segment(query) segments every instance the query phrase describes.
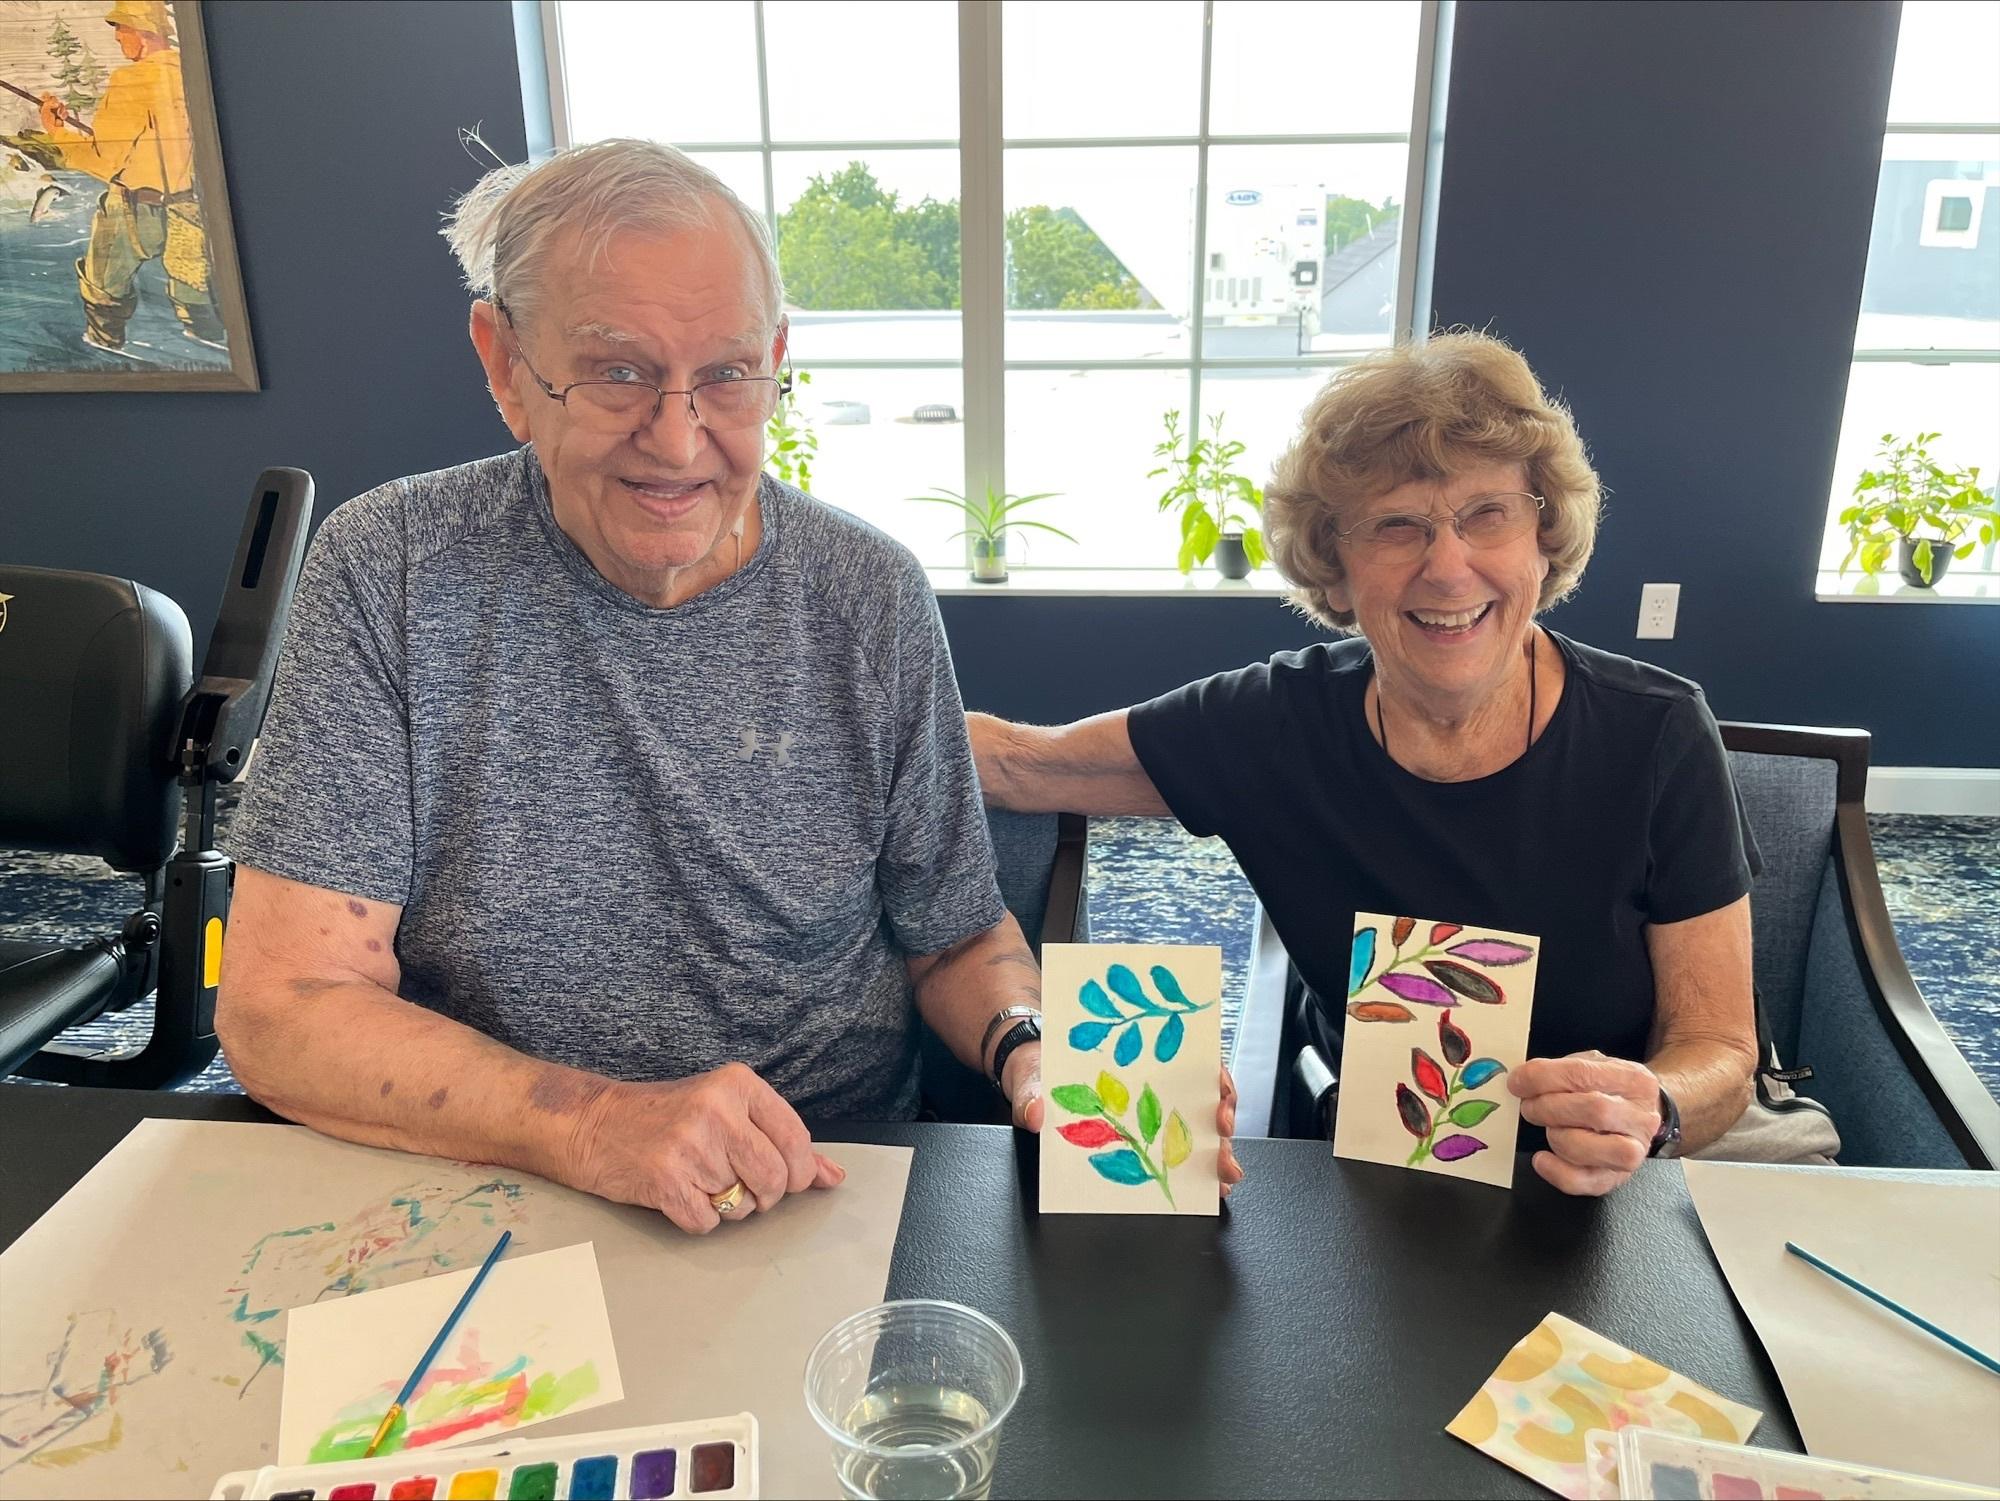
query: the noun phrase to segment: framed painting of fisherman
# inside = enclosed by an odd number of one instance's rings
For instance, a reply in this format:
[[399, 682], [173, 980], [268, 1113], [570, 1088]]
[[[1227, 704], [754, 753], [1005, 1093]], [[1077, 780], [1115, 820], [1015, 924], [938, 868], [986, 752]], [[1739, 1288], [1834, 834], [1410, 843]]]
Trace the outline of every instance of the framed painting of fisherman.
[[0, 392], [124, 390], [258, 390], [197, 0], [9, 0], [0, 6]]

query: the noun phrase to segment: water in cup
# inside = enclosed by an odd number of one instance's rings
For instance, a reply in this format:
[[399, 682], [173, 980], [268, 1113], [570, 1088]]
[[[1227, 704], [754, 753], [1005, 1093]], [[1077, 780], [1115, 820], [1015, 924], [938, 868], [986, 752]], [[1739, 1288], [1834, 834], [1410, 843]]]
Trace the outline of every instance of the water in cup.
[[837, 1474], [846, 1495], [882, 1501], [919, 1501], [923, 1498], [966, 1498], [981, 1501], [989, 1495], [998, 1436], [995, 1429], [977, 1444], [964, 1441], [990, 1427], [988, 1408], [965, 1392], [935, 1385], [907, 1383], [887, 1386], [866, 1395], [847, 1415], [842, 1427], [866, 1448], [852, 1449], [840, 1456]]

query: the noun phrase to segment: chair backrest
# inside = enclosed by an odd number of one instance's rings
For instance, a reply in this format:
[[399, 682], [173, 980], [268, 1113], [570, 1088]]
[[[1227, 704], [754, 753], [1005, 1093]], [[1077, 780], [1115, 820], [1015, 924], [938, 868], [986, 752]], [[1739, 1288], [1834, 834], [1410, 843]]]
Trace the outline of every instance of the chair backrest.
[[118, 871], [149, 872], [163, 866], [175, 850], [182, 802], [172, 751], [181, 703], [192, 682], [191, 633], [184, 612], [169, 598], [135, 582], [98, 574], [0, 565], [0, 704], [5, 706], [4, 746], [0, 746], [0, 846], [100, 857]]
[[1751, 896], [1754, 941], [1753, 974], [1782, 1063], [1815, 1070], [1799, 1091], [1827, 1106], [1841, 1135], [1843, 1164], [1881, 1167], [1991, 1167], [2000, 1156], [2000, 1107], [1931, 1013], [1902, 959], [1880, 890], [1864, 809], [1868, 738], [1864, 731], [1723, 723], [1720, 729], [1763, 863]]

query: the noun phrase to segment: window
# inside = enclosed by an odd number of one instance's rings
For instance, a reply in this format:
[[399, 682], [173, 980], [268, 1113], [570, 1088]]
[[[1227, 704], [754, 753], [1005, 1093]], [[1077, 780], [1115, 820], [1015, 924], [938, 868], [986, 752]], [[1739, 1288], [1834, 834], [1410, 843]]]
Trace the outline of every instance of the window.
[[[1905, 0], [1902, 16], [1865, 282], [1820, 567], [1822, 595], [1843, 589], [1832, 576], [1849, 548], [1837, 514], [1850, 503], [1857, 475], [1873, 465], [1882, 436], [1936, 432], [1933, 457], [1955, 467], [1978, 466], [1989, 495], [2000, 472], [2000, 203], [2000, 77], [1992, 63], [2000, 53], [2000, 6], [1943, 0]], [[1954, 576], [2000, 572], [1991, 545], [1951, 564]], [[1859, 574], [1850, 571], [1844, 588], [1850, 593]]]
[[[1424, 320], [1412, 307], [1404, 204], [1421, 201], [1408, 145], [1419, 102], [1419, 58], [1437, 6], [1402, 0], [1322, 6], [1230, 0], [1006, 0], [997, 12], [942, 0], [825, 4], [812, 0], [731, 0], [633, 5], [622, 0], [561, 0], [543, 9], [553, 35], [557, 140], [567, 143], [626, 133], [671, 141], [714, 170], [773, 224], [787, 290], [794, 366], [810, 375], [797, 408], [818, 439], [811, 489], [893, 533], [931, 567], [961, 567], [966, 553], [952, 512], [908, 500], [929, 490], [1057, 492], [1031, 513], [1078, 539], [1029, 532], [1010, 539], [1010, 566], [1080, 570], [1172, 568], [1180, 540], [1175, 518], [1158, 513], [1155, 453], [1168, 411], [1247, 445], [1240, 467], [1261, 485], [1310, 396], [1336, 368]], [[660, 87], [660, 57], [701, 57]], [[962, 222], [991, 226], [989, 246], [964, 244]], [[1105, 87], [1111, 58], [1134, 87]]]

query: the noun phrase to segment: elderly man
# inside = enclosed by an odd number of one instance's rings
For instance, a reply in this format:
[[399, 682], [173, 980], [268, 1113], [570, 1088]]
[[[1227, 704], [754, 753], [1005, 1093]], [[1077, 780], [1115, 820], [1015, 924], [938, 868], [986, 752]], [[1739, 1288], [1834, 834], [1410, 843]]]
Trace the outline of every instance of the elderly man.
[[784, 387], [786, 335], [777, 267], [762, 226], [714, 176], [666, 146], [613, 140], [491, 174], [464, 199], [448, 232], [474, 294], [469, 332], [519, 450], [375, 489], [329, 516], [307, 561], [255, 773], [232, 842], [240, 866], [216, 1027], [246, 1090], [289, 1117], [353, 1141], [521, 1167], [615, 1200], [651, 1206], [696, 1233], [842, 1175], [815, 1151], [800, 1117], [909, 1117], [916, 1109], [916, 1008], [961, 1060], [994, 1076], [1021, 1126], [1039, 1127], [1038, 969], [999, 896], [947, 647], [925, 575], [907, 551], [866, 525], [761, 475], [764, 428]]

